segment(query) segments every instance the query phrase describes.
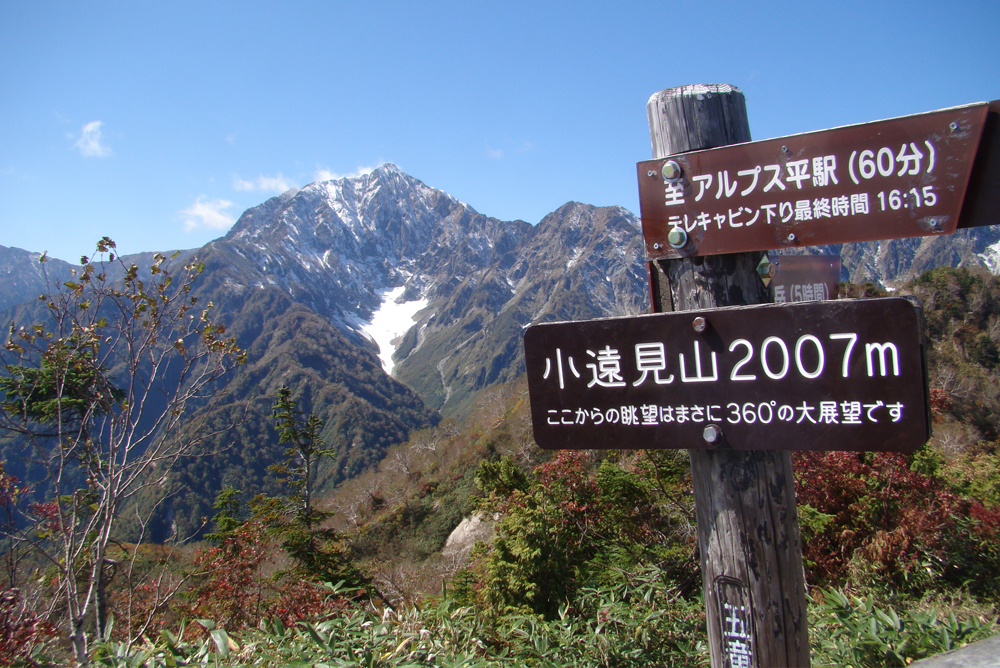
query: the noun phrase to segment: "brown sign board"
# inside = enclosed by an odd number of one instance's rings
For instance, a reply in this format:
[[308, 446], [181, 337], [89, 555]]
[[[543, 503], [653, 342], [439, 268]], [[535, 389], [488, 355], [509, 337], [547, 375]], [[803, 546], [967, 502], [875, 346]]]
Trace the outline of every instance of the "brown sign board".
[[524, 341], [534, 436], [540, 447], [552, 449], [686, 449], [912, 451], [926, 442], [930, 432], [919, 308], [907, 299], [898, 297], [723, 308], [586, 321], [538, 324], [526, 329]]
[[1000, 224], [1000, 100], [989, 102], [989, 111], [977, 154], [959, 222], [959, 229]]
[[838, 298], [841, 270], [840, 255], [822, 255], [770, 255], [770, 261], [774, 268], [769, 287], [775, 303], [834, 299]]
[[[954, 233], [961, 219], [964, 226], [995, 224], [1000, 173], [1000, 141], [996, 119], [999, 100], [876, 122], [680, 154], [638, 163], [640, 207], [647, 258], [661, 259]], [[970, 179], [973, 183], [969, 213], [962, 215]], [[980, 150], [989, 116], [991, 133], [986, 133], [987, 146]], [[685, 233], [669, 235], [677, 227]]]

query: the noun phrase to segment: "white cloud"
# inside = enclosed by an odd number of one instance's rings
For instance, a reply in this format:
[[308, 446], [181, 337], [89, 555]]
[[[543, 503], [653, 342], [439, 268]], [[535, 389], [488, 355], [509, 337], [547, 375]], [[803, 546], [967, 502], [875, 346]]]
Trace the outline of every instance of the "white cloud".
[[487, 158], [492, 159], [498, 159], [502, 158], [504, 154], [503, 150], [499, 149], [495, 149], [490, 146], [488, 142], [486, 144], [486, 154]]
[[279, 172], [276, 176], [266, 176], [260, 175], [256, 179], [249, 181], [234, 176], [233, 184], [233, 188], [238, 191], [261, 191], [278, 193], [282, 193], [296, 186]]
[[102, 127], [102, 121], [92, 121], [83, 126], [80, 136], [72, 147], [79, 150], [81, 155], [85, 157], [107, 157], [112, 155], [112, 151], [107, 145], [102, 142], [101, 125]]
[[361, 166], [357, 167], [353, 172], [344, 174], [334, 172], [325, 168], [317, 166], [317, 170], [314, 174], [314, 181], [318, 182], [336, 180], [343, 178], [355, 178], [369, 174], [374, 171], [377, 167]]
[[180, 212], [184, 219], [184, 228], [186, 232], [207, 228], [217, 230], [228, 230], [236, 220], [225, 211], [234, 205], [231, 201], [220, 199], [206, 201], [200, 196], [193, 205]]

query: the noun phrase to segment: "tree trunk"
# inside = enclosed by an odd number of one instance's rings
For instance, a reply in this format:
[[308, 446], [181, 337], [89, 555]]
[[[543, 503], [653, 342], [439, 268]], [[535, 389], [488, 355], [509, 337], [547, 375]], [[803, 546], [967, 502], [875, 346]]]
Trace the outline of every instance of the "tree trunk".
[[78, 665], [85, 666], [89, 664], [89, 651], [86, 633], [86, 626], [84, 617], [73, 617], [70, 622], [71, 630], [70, 639], [73, 649], [74, 656]]
[[[810, 666], [805, 595], [791, 458], [789, 451], [696, 450], [690, 450], [709, 640], [713, 668]], [[654, 94], [647, 105], [654, 158], [748, 141], [750, 137], [743, 94], [729, 85], [699, 85], [668, 89]], [[650, 285], [653, 311], [658, 312], [765, 303], [772, 301], [755, 270], [762, 253], [756, 252], [649, 262]]]
[[104, 562], [103, 557], [98, 557], [95, 588], [95, 640], [100, 642], [104, 637], [107, 626], [107, 583], [104, 568]]

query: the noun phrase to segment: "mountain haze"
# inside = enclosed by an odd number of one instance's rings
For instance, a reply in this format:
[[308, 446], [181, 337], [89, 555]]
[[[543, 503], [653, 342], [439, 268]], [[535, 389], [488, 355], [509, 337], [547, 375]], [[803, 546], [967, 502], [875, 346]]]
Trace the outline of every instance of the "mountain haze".
[[46, 291], [46, 274], [54, 281], [67, 280], [71, 269], [71, 264], [53, 258], [44, 264], [38, 261], [43, 254], [0, 245], [0, 311], [35, 299]]

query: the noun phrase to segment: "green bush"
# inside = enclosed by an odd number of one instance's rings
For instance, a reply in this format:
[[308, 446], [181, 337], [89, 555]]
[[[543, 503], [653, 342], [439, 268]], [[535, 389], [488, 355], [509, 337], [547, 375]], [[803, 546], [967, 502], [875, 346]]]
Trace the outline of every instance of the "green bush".
[[[108, 641], [97, 646], [95, 664], [114, 668], [184, 666], [300, 666], [443, 667], [634, 668], [650, 666], [701, 668], [710, 665], [705, 639], [705, 616], [700, 602], [681, 598], [660, 569], [649, 567], [631, 572], [617, 571], [606, 586], [581, 588], [575, 598], [562, 604], [555, 618], [549, 621], [531, 613], [489, 617], [452, 599], [436, 599], [390, 612], [354, 606], [320, 619], [286, 626], [278, 618], [262, 620], [257, 628], [229, 634], [209, 620], [199, 620], [192, 635], [183, 624], [176, 634], [164, 630], [158, 639], [137, 647]], [[959, 618], [953, 613], [941, 617], [934, 610], [900, 609], [877, 604], [872, 597], [849, 596], [836, 590], [818, 590], [823, 601], [811, 604], [809, 619], [813, 666], [868, 668], [900, 666], [989, 637], [998, 631], [996, 619]], [[351, 593], [340, 586], [325, 585], [329, 595], [344, 599]]]
[[891, 607], [878, 607], [872, 598], [851, 597], [834, 590], [821, 590], [823, 602], [813, 607], [810, 632], [812, 636], [813, 666], [853, 666], [857, 668], [903, 667], [916, 660], [962, 647], [972, 642], [984, 639], [996, 633], [996, 623], [974, 619], [959, 621], [953, 613], [944, 619], [939, 619], [936, 610], [899, 613]]

